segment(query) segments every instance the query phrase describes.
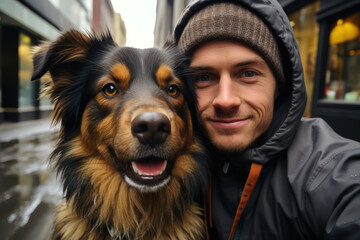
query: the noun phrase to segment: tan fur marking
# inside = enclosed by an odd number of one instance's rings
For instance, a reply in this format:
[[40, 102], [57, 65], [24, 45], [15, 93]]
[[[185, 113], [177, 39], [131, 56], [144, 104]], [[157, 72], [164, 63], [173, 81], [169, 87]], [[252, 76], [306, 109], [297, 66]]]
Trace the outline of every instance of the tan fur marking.
[[87, 153], [92, 155], [96, 154], [97, 138], [94, 139], [94, 136], [90, 135], [89, 126], [91, 124], [88, 117], [90, 109], [88, 108], [86, 108], [83, 115], [81, 125], [81, 134], [80, 136], [82, 144], [86, 150]]
[[[180, 91], [183, 91], [183, 87], [180, 79], [176, 78], [173, 74], [173, 73], [172, 69], [168, 66], [164, 64], [161, 64], [156, 73], [156, 79], [160, 87], [167, 90], [168, 86], [172, 85], [170, 84], [175, 84], [179, 86], [180, 87]], [[171, 100], [172, 104], [176, 107], [182, 106], [184, 101], [184, 97], [181, 93], [178, 97], [174, 98]]]
[[167, 87], [169, 81], [172, 79], [173, 75], [172, 69], [168, 66], [164, 64], [163, 64], [157, 69], [156, 74], [156, 79], [160, 87], [164, 88]]
[[122, 63], [116, 63], [111, 69], [111, 73], [113, 77], [119, 81], [121, 89], [128, 89], [130, 81], [131, 76], [130, 71], [126, 65]]
[[117, 126], [114, 123], [116, 122], [114, 118], [114, 114], [111, 114], [102, 120], [97, 128], [99, 133], [100, 137], [99, 141], [104, 143], [109, 144], [111, 143], [111, 140], [114, 136], [117, 130]]

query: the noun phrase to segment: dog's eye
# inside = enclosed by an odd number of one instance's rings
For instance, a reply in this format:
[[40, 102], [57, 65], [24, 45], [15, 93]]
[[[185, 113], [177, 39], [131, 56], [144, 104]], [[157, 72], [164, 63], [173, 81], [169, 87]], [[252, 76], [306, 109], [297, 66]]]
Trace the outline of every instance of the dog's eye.
[[178, 86], [174, 84], [172, 86], [171, 84], [168, 88], [168, 94], [173, 97], [175, 97], [179, 95], [180, 91], [179, 86]]
[[118, 91], [116, 87], [113, 83], [107, 83], [102, 89], [102, 90], [105, 94], [106, 95], [111, 97], [112, 96], [113, 96], [118, 93]]

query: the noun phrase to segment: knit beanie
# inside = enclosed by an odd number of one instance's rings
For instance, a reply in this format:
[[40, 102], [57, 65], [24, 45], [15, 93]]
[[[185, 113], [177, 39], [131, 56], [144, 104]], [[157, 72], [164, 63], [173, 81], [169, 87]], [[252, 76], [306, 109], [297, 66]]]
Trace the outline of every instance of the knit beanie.
[[222, 3], [217, 3], [207, 6], [196, 13], [189, 19], [178, 41], [178, 46], [183, 53], [191, 54], [200, 44], [213, 40], [230, 40], [237, 41], [247, 46], [261, 56], [267, 63], [271, 69], [281, 89], [285, 84], [285, 80], [280, 57], [279, 48], [273, 35], [264, 22], [254, 14], [237, 4], [224, 2]]

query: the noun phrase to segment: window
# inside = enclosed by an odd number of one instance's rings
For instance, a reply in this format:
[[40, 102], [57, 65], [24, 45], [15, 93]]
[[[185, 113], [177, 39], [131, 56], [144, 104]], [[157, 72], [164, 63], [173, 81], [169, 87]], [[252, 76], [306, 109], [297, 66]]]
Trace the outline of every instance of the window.
[[32, 74], [33, 70], [31, 54], [31, 49], [32, 41], [30, 37], [24, 33], [20, 33], [19, 38], [19, 46], [18, 50], [19, 58], [19, 69], [18, 73], [19, 81], [19, 107], [25, 107], [34, 106], [36, 97], [37, 88], [35, 83], [30, 81]]
[[360, 24], [360, 13], [357, 13], [337, 20], [332, 23], [329, 38], [329, 54], [326, 73], [324, 96], [325, 100], [329, 101], [346, 102], [351, 102], [360, 103], [360, 34], [359, 30]]
[[316, 60], [318, 41], [319, 26], [316, 19], [316, 13], [320, 7], [320, 1], [318, 0], [295, 12], [289, 15], [289, 19], [294, 31], [295, 36], [298, 43], [299, 47], [300, 54], [303, 65], [304, 71], [304, 78], [308, 97], [308, 101], [304, 112], [304, 116], [310, 116], [311, 110], [312, 95], [313, 91], [315, 70], [316, 64]]

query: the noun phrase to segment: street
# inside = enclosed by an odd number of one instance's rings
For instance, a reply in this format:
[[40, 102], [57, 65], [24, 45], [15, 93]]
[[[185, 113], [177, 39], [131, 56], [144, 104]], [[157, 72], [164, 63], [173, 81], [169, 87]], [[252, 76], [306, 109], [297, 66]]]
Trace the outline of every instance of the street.
[[[37, 126], [22, 128], [20, 124], [18, 128], [15, 124], [9, 131], [0, 128], [2, 137], [0, 139], [0, 231], [2, 240], [35, 240], [33, 239], [42, 240], [49, 239], [52, 229], [52, 221], [57, 204], [61, 199], [62, 191], [57, 181], [55, 172], [50, 169], [47, 161], [56, 141], [57, 131], [34, 131]], [[22, 134], [15, 133], [21, 131]]]

